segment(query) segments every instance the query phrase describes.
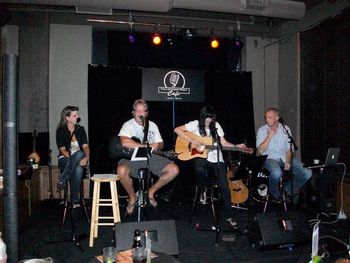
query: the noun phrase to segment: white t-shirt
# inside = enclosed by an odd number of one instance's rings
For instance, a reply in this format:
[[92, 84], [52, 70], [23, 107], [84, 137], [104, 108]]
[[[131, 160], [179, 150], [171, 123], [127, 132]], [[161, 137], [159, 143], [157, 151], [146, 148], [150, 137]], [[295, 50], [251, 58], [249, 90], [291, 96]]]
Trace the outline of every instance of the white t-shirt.
[[[201, 136], [199, 132], [199, 121], [197, 120], [195, 120], [185, 124], [186, 130], [196, 135]], [[214, 163], [217, 162], [217, 150], [209, 150], [208, 154], [207, 161]], [[224, 136], [224, 132], [221, 126], [217, 121], [215, 126], [217, 130], [219, 137], [223, 137]], [[223, 156], [221, 151], [219, 151], [219, 158], [220, 162], [224, 162], [223, 160]], [[210, 133], [210, 132], [209, 128], [206, 128], [205, 131], [207, 135], [208, 137]], [[217, 143], [213, 144], [216, 145], [216, 144]]]
[[[135, 137], [139, 139], [142, 142], [144, 135], [143, 126], [139, 125], [135, 120], [134, 118], [133, 118], [128, 121], [124, 123], [118, 135], [119, 136], [125, 136], [129, 138]], [[159, 131], [158, 127], [154, 122], [150, 121], [149, 122], [148, 141], [150, 144], [155, 143], [163, 142], [163, 140]]]

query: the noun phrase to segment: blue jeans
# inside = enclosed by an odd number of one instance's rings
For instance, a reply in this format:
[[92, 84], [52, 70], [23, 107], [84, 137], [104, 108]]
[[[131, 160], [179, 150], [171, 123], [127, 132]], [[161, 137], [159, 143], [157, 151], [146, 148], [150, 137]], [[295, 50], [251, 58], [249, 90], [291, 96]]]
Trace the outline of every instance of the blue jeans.
[[59, 169], [64, 172], [62, 172], [60, 177], [60, 181], [62, 181], [66, 184], [69, 179], [71, 179], [71, 189], [72, 201], [75, 202], [79, 202], [80, 200], [80, 189], [82, 180], [83, 172], [83, 167], [79, 164], [80, 160], [84, 157], [84, 153], [80, 150], [76, 152], [73, 155], [68, 158], [66, 157], [62, 157], [58, 159], [58, 163]]
[[[267, 159], [262, 167], [266, 168], [270, 172], [269, 177], [269, 190], [272, 195], [276, 198], [280, 198], [280, 193], [279, 184], [281, 176], [283, 175], [284, 163], [281, 159], [279, 161], [272, 159]], [[310, 179], [312, 175], [312, 171], [310, 169], [304, 168], [303, 163], [299, 160], [297, 158], [293, 158], [293, 162], [291, 167], [293, 174], [293, 189], [294, 193], [298, 193], [299, 189]], [[291, 194], [291, 179], [283, 186], [288, 194]]]

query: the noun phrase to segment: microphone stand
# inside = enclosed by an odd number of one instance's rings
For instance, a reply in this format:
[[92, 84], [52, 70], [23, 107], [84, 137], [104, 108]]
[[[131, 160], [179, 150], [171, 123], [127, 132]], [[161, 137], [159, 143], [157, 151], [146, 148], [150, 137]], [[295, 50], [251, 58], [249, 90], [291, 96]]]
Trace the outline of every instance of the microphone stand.
[[289, 142], [289, 149], [291, 154], [290, 167], [289, 174], [290, 172], [291, 188], [291, 199], [292, 209], [294, 206], [294, 178], [293, 167], [294, 151], [298, 151], [299, 148], [298, 147], [295, 142], [295, 141], [291, 135], [286, 127], [284, 122], [281, 123], [284, 133], [288, 136]]
[[48, 163], [49, 179], [49, 190], [48, 188], [49, 195], [49, 199], [51, 200], [53, 199], [53, 195], [52, 188], [53, 190], [52, 182], [53, 184], [52, 175], [52, 151], [53, 150], [49, 149], [48, 159]]
[[[151, 152], [152, 150], [149, 144], [148, 137], [148, 129], [149, 127], [148, 120], [143, 117], [141, 119], [143, 127], [144, 136], [144, 140], [143, 140], [146, 145], [146, 153], [147, 151], [146, 158], [147, 158], [146, 163], [146, 178], [143, 177], [144, 180], [146, 180], [146, 185], [144, 181], [142, 184], [142, 179], [140, 175], [137, 175], [140, 177], [138, 178], [139, 184], [139, 190], [144, 190], [144, 192], [140, 192], [139, 195], [138, 214], [137, 219], [139, 223], [141, 220], [141, 208], [145, 208], [145, 214], [144, 216], [147, 220], [148, 214], [148, 208], [149, 204], [150, 204], [148, 195], [149, 187], [149, 181], [151, 176], [150, 173], [150, 164]], [[141, 186], [146, 186], [146, 188], [145, 189]]]
[[[203, 231], [216, 232], [215, 245], [216, 247], [219, 241], [219, 237], [221, 232], [235, 233], [239, 233], [239, 231], [231, 230], [222, 230], [220, 224], [220, 215], [218, 207], [218, 203], [216, 207], [215, 226], [212, 226], [211, 229], [203, 229], [199, 228], [199, 225], [196, 226], [196, 230], [199, 231]], [[220, 138], [217, 132], [216, 128], [213, 134], [213, 143], [214, 145], [216, 141], [217, 160], [215, 172], [216, 184], [218, 184], [219, 180], [218, 180], [220, 169], [220, 160], [219, 158], [222, 147], [220, 140]], [[230, 241], [234, 240], [234, 236], [233, 238], [226, 237], [228, 238], [226, 238], [222, 240]], [[222, 198], [223, 205], [224, 207], [224, 201]], [[213, 194], [211, 191], [211, 195]]]

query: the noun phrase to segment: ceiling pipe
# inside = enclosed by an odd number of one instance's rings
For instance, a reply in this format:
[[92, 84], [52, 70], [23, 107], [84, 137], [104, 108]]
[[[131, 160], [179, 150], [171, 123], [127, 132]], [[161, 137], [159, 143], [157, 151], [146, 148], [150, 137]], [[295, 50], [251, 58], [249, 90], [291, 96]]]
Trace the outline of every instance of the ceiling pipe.
[[281, 18], [286, 19], [299, 20], [303, 18], [305, 14], [305, 5], [303, 2], [299, 2], [287, 0], [215, 0], [157, 0], [110, 0], [4, 0], [3, 3], [24, 4], [56, 5], [59, 6], [72, 6], [80, 8], [87, 8], [90, 10], [105, 8], [126, 10], [131, 11], [138, 11], [161, 12], [165, 13], [173, 9], [182, 9], [206, 11], [238, 14], [259, 16]]

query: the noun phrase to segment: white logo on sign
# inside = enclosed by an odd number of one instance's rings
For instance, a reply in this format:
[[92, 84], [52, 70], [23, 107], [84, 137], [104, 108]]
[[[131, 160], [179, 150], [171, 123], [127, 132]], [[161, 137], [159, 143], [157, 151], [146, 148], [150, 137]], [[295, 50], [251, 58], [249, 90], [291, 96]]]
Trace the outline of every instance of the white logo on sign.
[[164, 87], [158, 87], [158, 93], [166, 93], [169, 97], [171, 96], [176, 97], [182, 94], [186, 94], [186, 95], [190, 94], [190, 88], [186, 88], [185, 85], [186, 81], [185, 78], [181, 72], [177, 71], [169, 71], [164, 77], [163, 81]]

